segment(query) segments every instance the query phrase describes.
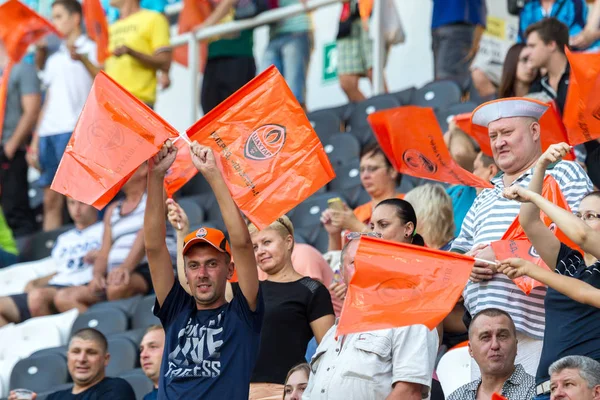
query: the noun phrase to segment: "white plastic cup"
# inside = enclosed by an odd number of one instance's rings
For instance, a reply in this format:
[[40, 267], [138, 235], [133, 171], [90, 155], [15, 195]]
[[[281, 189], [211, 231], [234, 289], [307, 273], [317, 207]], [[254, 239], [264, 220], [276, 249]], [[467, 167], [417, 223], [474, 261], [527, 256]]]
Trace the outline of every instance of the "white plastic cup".
[[32, 400], [34, 392], [30, 390], [21, 388], [19, 389], [14, 389], [13, 392], [15, 393], [17, 400]]

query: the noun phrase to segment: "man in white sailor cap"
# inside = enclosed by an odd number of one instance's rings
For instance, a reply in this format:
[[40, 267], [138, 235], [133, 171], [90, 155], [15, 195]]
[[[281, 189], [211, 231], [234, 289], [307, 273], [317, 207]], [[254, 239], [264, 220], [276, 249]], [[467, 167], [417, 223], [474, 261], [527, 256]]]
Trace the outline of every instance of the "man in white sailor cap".
[[[518, 215], [521, 204], [502, 197], [503, 189], [512, 185], [528, 186], [534, 169], [542, 153], [540, 138], [543, 134], [538, 121], [548, 108], [546, 104], [532, 99], [518, 98], [508, 98], [484, 103], [472, 112], [472, 124], [487, 127], [494, 159], [500, 170], [499, 174], [492, 179], [493, 189], [485, 189], [477, 197], [464, 220], [459, 237], [453, 242], [452, 251], [472, 254], [494, 262], [495, 256], [489, 244], [500, 239]], [[509, 313], [514, 321], [517, 329], [518, 349], [516, 363], [522, 364], [528, 374], [535, 376], [540, 357], [545, 325], [544, 300], [546, 287], [534, 288], [528, 297], [505, 275], [496, 273], [494, 267], [482, 262], [476, 262], [470, 280], [463, 293], [465, 308], [472, 317], [486, 308], [499, 308]], [[573, 212], [583, 196], [592, 190], [592, 184], [583, 169], [576, 162], [560, 161], [547, 169], [547, 173], [554, 177]], [[476, 378], [480, 375], [475, 362], [471, 377]]]

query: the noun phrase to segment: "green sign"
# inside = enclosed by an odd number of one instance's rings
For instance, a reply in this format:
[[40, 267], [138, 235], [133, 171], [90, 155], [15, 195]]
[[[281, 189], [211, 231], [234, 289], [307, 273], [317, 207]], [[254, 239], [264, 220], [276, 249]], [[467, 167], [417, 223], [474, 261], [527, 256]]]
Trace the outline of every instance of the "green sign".
[[332, 42], [324, 45], [323, 58], [323, 67], [322, 80], [324, 83], [331, 82], [337, 80], [337, 52], [336, 43]]

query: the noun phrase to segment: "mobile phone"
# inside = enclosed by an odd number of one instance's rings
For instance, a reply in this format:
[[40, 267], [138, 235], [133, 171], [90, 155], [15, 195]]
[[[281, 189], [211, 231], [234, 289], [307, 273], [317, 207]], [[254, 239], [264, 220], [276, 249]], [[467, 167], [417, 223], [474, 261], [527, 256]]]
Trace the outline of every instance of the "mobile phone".
[[331, 209], [338, 211], [344, 211], [344, 204], [341, 198], [337, 197], [336, 197], [328, 200], [328, 207]]

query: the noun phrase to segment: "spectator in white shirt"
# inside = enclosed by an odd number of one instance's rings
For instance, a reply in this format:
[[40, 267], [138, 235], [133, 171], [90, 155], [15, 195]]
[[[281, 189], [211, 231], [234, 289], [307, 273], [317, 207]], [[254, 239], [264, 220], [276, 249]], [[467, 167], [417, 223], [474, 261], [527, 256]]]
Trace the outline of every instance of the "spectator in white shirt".
[[38, 123], [37, 132], [32, 141], [27, 157], [29, 165], [41, 169], [41, 174], [38, 182], [44, 189], [44, 206], [43, 229], [47, 231], [59, 228], [62, 224], [64, 195], [49, 189], [63, 154], [91, 88], [93, 78], [87, 70], [83, 62], [73, 59], [71, 52], [83, 55], [93, 64], [97, 64], [96, 56], [96, 44], [82, 33], [82, 5], [76, 0], [55, 0], [52, 5], [52, 20], [55, 27], [65, 38], [57, 52], [50, 56], [46, 63], [42, 78], [43, 84], [47, 89], [45, 99]]
[[92, 278], [92, 269], [97, 252], [101, 245], [103, 232], [103, 225], [98, 221], [98, 213], [95, 208], [72, 199], [68, 199], [67, 204], [70, 216], [75, 221], [75, 227], [58, 236], [55, 246], [51, 254], [52, 261], [56, 267], [56, 273], [30, 281], [27, 285], [24, 293], [0, 298], [0, 327], [10, 322], [19, 323], [33, 317], [53, 314], [57, 312], [53, 299], [58, 292], [70, 286], [87, 284]]
[[[337, 322], [325, 335], [311, 360], [311, 374], [308, 386], [302, 398], [306, 400], [325, 399], [332, 400], [336, 399], [353, 400], [393, 398], [411, 400], [419, 400], [428, 396], [439, 342], [437, 331], [430, 331], [425, 325], [418, 325], [351, 334], [336, 338]], [[354, 257], [360, 241], [351, 239], [342, 250], [342, 273], [346, 286], [354, 272]], [[407, 229], [414, 230], [414, 225], [410, 222]], [[413, 235], [407, 232], [407, 237]], [[381, 236], [373, 233], [368, 234]]]

